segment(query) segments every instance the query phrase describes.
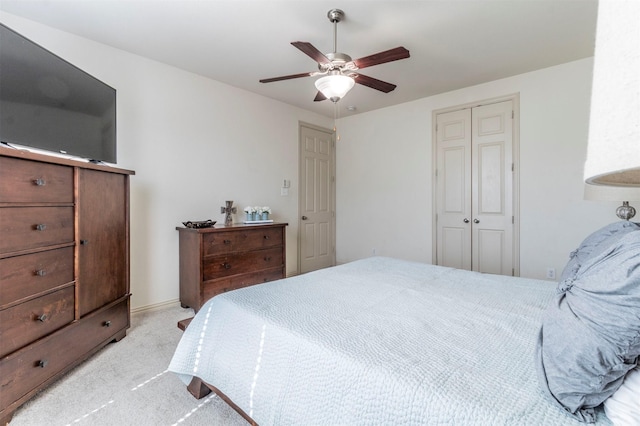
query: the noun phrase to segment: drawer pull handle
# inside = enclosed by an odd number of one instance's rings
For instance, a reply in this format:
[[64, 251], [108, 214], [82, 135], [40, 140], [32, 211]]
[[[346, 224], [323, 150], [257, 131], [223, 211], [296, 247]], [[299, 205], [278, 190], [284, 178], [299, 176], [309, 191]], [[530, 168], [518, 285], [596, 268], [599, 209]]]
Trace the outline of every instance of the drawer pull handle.
[[44, 231], [46, 228], [46, 224], [36, 224], [35, 226], [35, 230], [40, 231]]
[[227, 263], [223, 263], [222, 265], [226, 270], [227, 268], [227, 270], [231, 268], [231, 265]]
[[112, 321], [109, 320], [105, 321], [103, 325], [106, 327], [110, 327], [111, 326], [111, 322]]
[[48, 319], [48, 316], [46, 314], [42, 314], [37, 317], [36, 318], [37, 321], [44, 322]]
[[265, 257], [264, 260], [268, 262], [271, 261], [272, 258], [269, 256]]
[[227, 245], [231, 244], [231, 240], [226, 239], [222, 242], [226, 245]]
[[34, 271], [34, 275], [42, 277], [46, 275], [46, 271], [42, 269], [41, 269]]
[[41, 368], [45, 368], [48, 364], [48, 361], [46, 360], [40, 360], [39, 362], [38, 360], [37, 366]]
[[89, 241], [85, 239], [81, 239], [83, 240], [80, 240], [80, 244], [82, 245], [86, 245], [90, 242]]
[[44, 179], [40, 178], [36, 179], [32, 182], [37, 186], [44, 186], [46, 185], [46, 181]]
[[267, 240], [271, 239], [270, 238], [270, 236], [266, 235], [264, 235], [264, 239]]

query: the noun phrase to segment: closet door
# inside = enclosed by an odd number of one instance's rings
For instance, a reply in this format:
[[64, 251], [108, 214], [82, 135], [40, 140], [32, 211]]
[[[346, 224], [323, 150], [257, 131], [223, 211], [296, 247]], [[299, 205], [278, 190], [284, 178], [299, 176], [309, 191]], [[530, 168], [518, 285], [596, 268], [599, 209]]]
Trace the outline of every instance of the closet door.
[[437, 259], [439, 265], [468, 270], [472, 269], [471, 246], [472, 237], [470, 223], [472, 210], [471, 205], [471, 109], [456, 111], [437, 115], [437, 169], [436, 173], [437, 185], [436, 189], [437, 219]]
[[507, 275], [513, 275], [514, 242], [513, 227], [513, 101], [502, 102], [444, 113], [436, 115], [436, 240], [436, 258], [439, 265], [488, 273]]
[[513, 265], [513, 166], [512, 140], [513, 136], [512, 101], [498, 103], [472, 108], [472, 201], [471, 246], [472, 270], [481, 272], [505, 275], [512, 275]]

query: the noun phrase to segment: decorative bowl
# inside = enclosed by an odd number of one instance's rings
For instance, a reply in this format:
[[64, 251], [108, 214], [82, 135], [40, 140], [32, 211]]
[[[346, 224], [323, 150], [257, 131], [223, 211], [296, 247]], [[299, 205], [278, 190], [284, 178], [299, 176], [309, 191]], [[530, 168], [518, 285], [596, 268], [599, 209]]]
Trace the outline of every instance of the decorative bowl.
[[208, 220], [204, 220], [206, 221], [192, 221], [182, 222], [185, 227], [190, 228], [207, 228], [212, 227], [215, 225], [216, 221]]

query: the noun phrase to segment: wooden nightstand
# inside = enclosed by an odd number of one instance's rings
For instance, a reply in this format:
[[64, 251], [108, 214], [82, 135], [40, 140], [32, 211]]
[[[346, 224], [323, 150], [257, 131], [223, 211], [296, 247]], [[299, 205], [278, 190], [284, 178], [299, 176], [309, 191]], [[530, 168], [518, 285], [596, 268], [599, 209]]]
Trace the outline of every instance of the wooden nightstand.
[[285, 223], [271, 223], [267, 224], [234, 224], [230, 226], [219, 226], [198, 229], [179, 227], [175, 228], [179, 231], [179, 255], [180, 299], [181, 306], [193, 308], [196, 313], [207, 300], [220, 293], [285, 277], [286, 271]]

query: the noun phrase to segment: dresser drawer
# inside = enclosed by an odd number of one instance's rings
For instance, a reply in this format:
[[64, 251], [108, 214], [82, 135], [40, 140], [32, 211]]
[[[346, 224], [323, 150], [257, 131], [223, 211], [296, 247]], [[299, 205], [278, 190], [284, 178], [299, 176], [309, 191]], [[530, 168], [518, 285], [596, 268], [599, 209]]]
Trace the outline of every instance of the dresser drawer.
[[0, 358], [56, 330], [73, 321], [75, 316], [74, 307], [74, 286], [70, 286], [60, 290], [0, 311]]
[[73, 168], [71, 167], [7, 157], [0, 157], [0, 202], [26, 203], [33, 202], [41, 202], [73, 203]]
[[235, 276], [219, 280], [205, 282], [203, 288], [203, 300], [206, 301], [218, 294], [244, 287], [276, 280], [279, 279], [284, 278], [283, 269], [281, 267], [273, 269]]
[[69, 366], [82, 360], [98, 345], [109, 340], [119, 332], [129, 327], [128, 314], [128, 301], [124, 300], [119, 304], [74, 323], [55, 333], [35, 343], [0, 360], [0, 407], [7, 406], [33, 390], [37, 390], [44, 382], [65, 369]]
[[0, 307], [32, 295], [37, 294], [74, 280], [74, 257], [73, 246], [64, 248], [2, 259], [0, 259]]
[[203, 281], [213, 280], [212, 279], [225, 277], [242, 273], [246, 273], [283, 266], [283, 255], [281, 246], [269, 249], [259, 250], [251, 252], [235, 254], [235, 255], [209, 257], [204, 259], [203, 272]]
[[229, 253], [240, 251], [247, 251], [283, 245], [282, 233], [282, 228], [270, 228], [266, 227], [260, 230], [256, 229], [249, 229], [238, 231], [216, 232], [208, 233], [203, 236], [203, 254], [206, 256]]
[[74, 207], [9, 207], [0, 209], [0, 233], [3, 237], [0, 241], [0, 253], [4, 253], [70, 242], [74, 242]]

